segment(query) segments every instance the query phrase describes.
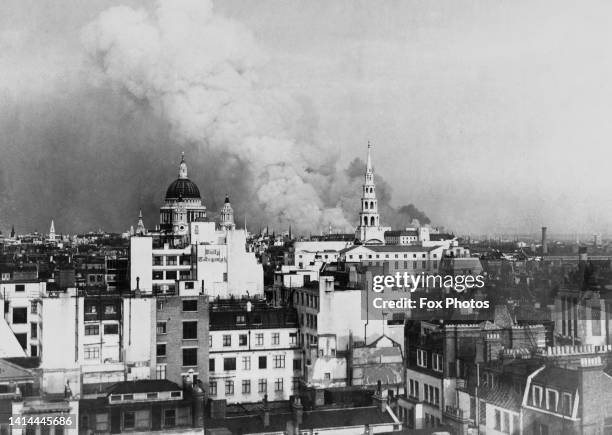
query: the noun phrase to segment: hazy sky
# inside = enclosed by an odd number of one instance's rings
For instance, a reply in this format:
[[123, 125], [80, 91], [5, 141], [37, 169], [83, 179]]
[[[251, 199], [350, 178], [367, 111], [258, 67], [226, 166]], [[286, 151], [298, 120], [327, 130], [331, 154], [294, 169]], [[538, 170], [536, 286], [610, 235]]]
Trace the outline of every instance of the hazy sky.
[[[345, 1], [227, 0], [214, 2], [215, 12], [241, 22], [254, 36], [266, 59], [257, 69], [259, 82], [289, 94], [308, 108], [308, 127], [325, 145], [321, 151], [337, 149], [338, 166], [344, 168], [356, 157], [363, 157], [368, 139], [374, 144], [374, 168], [393, 189], [392, 205], [413, 203], [428, 214], [434, 223], [463, 232], [535, 232], [544, 224], [554, 233], [612, 233], [612, 184], [610, 178], [612, 131], [612, 50], [612, 2], [540, 1]], [[82, 28], [111, 6], [124, 5], [154, 9], [150, 1], [11, 0], [4, 3], [0, 19], [0, 117], [0, 148], [4, 163], [0, 163], [0, 230], [19, 222], [40, 228], [54, 215], [69, 220], [56, 196], [65, 190], [91, 209], [90, 198], [99, 195], [100, 209], [79, 216], [80, 229], [102, 226], [107, 221], [116, 227], [135, 211], [127, 210], [98, 219], [108, 207], [129, 208], [130, 195], [118, 192], [131, 186], [113, 186], [109, 178], [97, 173], [97, 157], [113, 153], [113, 176], [139, 187], [140, 174], [118, 175], [122, 170], [135, 171], [127, 162], [145, 159], [156, 170], [164, 168], [170, 173], [158, 175], [157, 198], [147, 196], [144, 207], [152, 218], [177, 165], [166, 161], [182, 148], [180, 142], [165, 150], [161, 142], [173, 140], [160, 119], [159, 125], [101, 91], [83, 48]], [[86, 170], [74, 170], [62, 144], [72, 136], [86, 148], [77, 164]], [[88, 128], [82, 122], [97, 119], [99, 106], [108, 107], [101, 127]], [[62, 188], [48, 186], [60, 176], [65, 177]], [[125, 144], [127, 156], [120, 157], [122, 144], [142, 143], [136, 148]], [[42, 180], [31, 181], [43, 164]], [[49, 146], [57, 158], [49, 163]], [[47, 156], [34, 164], [36, 153]], [[91, 188], [93, 180], [99, 180], [99, 188]], [[57, 141], [46, 141], [52, 135], [59, 135]]]

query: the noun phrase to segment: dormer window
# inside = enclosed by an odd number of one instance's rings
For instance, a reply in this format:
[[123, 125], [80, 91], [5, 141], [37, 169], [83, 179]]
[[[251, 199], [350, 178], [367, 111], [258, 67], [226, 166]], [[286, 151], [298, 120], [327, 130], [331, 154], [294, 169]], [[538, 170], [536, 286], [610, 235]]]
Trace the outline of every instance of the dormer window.
[[541, 386], [533, 385], [532, 388], [532, 406], [537, 407], [541, 407], [542, 405], [542, 396], [543, 390]]
[[546, 392], [546, 409], [550, 411], [556, 412], [557, 411], [558, 403], [558, 398], [559, 394], [556, 390], [548, 389], [547, 387]]
[[565, 415], [571, 416], [572, 414], [572, 395], [569, 393], [563, 393], [562, 396], [562, 407], [561, 412]]

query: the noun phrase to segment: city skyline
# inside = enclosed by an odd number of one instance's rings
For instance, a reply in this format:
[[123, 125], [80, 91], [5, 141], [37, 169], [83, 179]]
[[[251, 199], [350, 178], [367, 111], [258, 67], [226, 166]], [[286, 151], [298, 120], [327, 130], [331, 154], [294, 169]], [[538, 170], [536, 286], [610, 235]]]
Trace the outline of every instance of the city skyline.
[[[609, 136], [604, 118], [609, 111], [605, 78], [611, 64], [609, 55], [596, 49], [596, 42], [611, 37], [601, 18], [610, 6], [603, 3], [578, 15], [570, 3], [548, 2], [480, 5], [476, 2], [438, 5], [375, 3], [352, 9], [340, 1], [331, 5], [298, 3], [294, 7], [271, 1], [253, 7], [237, 1], [213, 3], [212, 21], [229, 19], [229, 29], [255, 53], [231, 53], [249, 73], [242, 77], [275, 102], [257, 103], [271, 119], [262, 124], [250, 106], [237, 105], [236, 113], [267, 131], [287, 123], [289, 136], [275, 133], [271, 142], [247, 145], [235, 143], [232, 135], [217, 142], [213, 134], [193, 134], [190, 124], [172, 114], [172, 105], [158, 98], [162, 85], [151, 78], [100, 69], [92, 60], [105, 40], [87, 37], [86, 27], [96, 22], [106, 38], [122, 38], [117, 29], [101, 27], [106, 13], [127, 14], [148, 29], [156, 27], [156, 6], [147, 2], [98, 1], [79, 9], [68, 0], [25, 9], [22, 2], [10, 2], [2, 24], [2, 91], [6, 101], [0, 113], [4, 164], [0, 165], [1, 225], [6, 229], [15, 220], [40, 229], [46, 227], [49, 217], [40, 215], [40, 209], [78, 229], [101, 227], [119, 230], [142, 208], [146, 217], [154, 215], [159, 188], [181, 149], [192, 156], [208, 206], [215, 208], [229, 189], [240, 217], [266, 203], [268, 209], [253, 221], [293, 220], [297, 227], [302, 213], [287, 217], [281, 213], [300, 201], [317, 200], [318, 229], [331, 220], [353, 223], [356, 198], [343, 198], [353, 187], [342, 175], [355, 157], [363, 158], [362, 148], [369, 139], [376, 147], [375, 169], [390, 187], [389, 204], [395, 208], [412, 203], [439, 225], [464, 233], [512, 233], [534, 231], [545, 224], [563, 234], [610, 233], [612, 211], [603, 198], [609, 197], [605, 160]], [[278, 198], [288, 198], [281, 204], [270, 206], [275, 191], [260, 176], [268, 161], [243, 158], [252, 146], [267, 156], [276, 154], [274, 165], [294, 168], [299, 184], [285, 183]], [[129, 88], [132, 78], [155, 89], [140, 96], [141, 87]], [[291, 137], [287, 159], [280, 152], [285, 137]], [[197, 53], [198, 47], [181, 43], [187, 54]], [[291, 179], [286, 173], [269, 172], [279, 179]], [[184, 66], [171, 59], [168, 67]], [[183, 19], [176, 13], [168, 21]]]

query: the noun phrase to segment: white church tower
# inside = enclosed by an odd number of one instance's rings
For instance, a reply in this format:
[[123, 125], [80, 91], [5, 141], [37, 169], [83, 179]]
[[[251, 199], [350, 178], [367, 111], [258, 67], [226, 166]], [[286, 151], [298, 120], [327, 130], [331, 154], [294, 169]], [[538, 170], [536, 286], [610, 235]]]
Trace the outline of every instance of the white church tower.
[[368, 150], [364, 183], [362, 187], [361, 208], [359, 215], [359, 224], [356, 230], [355, 236], [357, 240], [364, 244], [384, 244], [384, 235], [385, 231], [389, 231], [391, 227], [384, 227], [380, 226], [380, 217], [378, 211], [378, 207], [376, 195], [376, 188], [374, 180], [374, 175], [371, 158], [371, 145], [368, 141]]
[[56, 241], [56, 235], [55, 231], [54, 222], [52, 219], [51, 222], [49, 232], [49, 241], [53, 241], [52, 242]]
[[235, 229], [234, 217], [233, 210], [230, 203], [229, 197], [227, 194], [225, 198], [224, 204], [220, 212], [220, 224], [221, 228], [224, 228], [228, 230], [232, 230]]

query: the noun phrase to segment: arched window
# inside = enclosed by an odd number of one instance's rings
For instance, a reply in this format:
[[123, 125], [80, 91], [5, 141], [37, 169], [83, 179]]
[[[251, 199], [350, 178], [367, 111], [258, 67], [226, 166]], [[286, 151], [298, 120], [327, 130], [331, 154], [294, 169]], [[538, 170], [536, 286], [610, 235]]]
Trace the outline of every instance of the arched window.
[[375, 224], [375, 219], [373, 215], [371, 218], [371, 225], [374, 226]]
[[364, 203], [365, 207], [363, 208], [368, 209], [368, 202], [367, 201]]
[[373, 209], [374, 207], [374, 203], [372, 200], [370, 203], [370, 208]]
[[367, 216], [364, 216], [364, 225], [367, 225]]

